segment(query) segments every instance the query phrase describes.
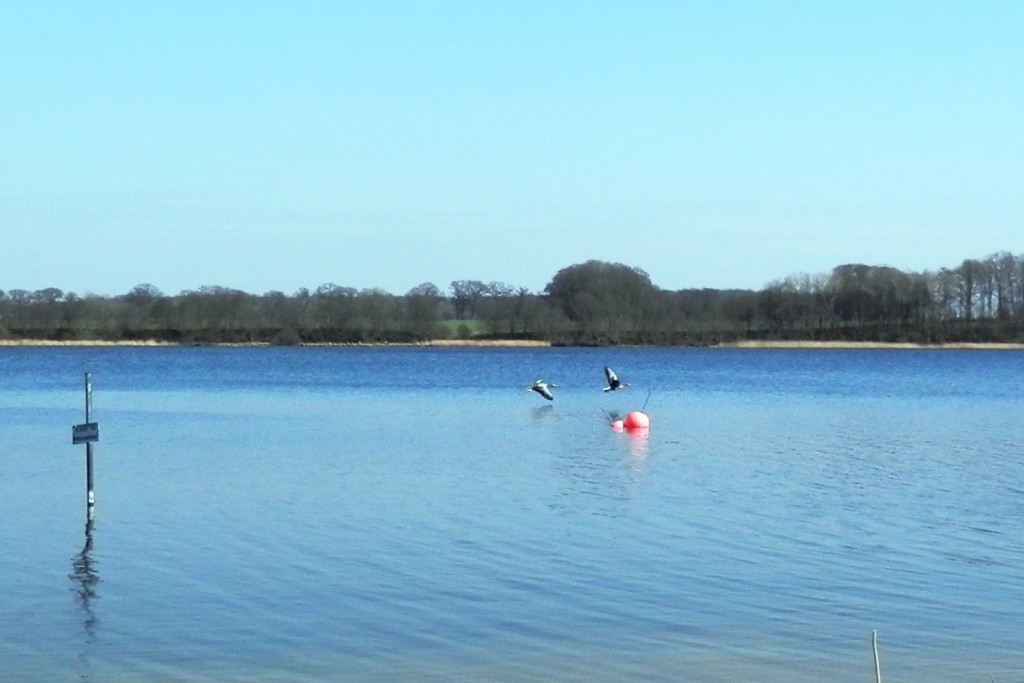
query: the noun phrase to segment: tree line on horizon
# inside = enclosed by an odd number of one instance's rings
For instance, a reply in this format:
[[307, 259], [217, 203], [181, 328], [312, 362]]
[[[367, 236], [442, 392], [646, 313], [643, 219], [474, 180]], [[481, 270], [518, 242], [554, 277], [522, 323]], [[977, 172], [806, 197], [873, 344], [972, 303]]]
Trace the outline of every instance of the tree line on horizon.
[[825, 340], [931, 343], [952, 342], [1024, 342], [1024, 256], [1001, 251], [982, 259], [965, 259], [958, 267], [915, 273], [884, 266], [845, 263], [817, 276], [801, 273], [768, 283], [761, 289], [660, 289], [641, 268], [594, 260], [561, 268], [540, 293], [498, 281], [455, 280], [446, 293], [429, 281], [397, 296], [380, 289], [359, 290], [330, 283], [289, 295], [276, 291], [258, 295], [216, 285], [168, 296], [152, 285], [142, 284], [121, 296], [78, 295], [55, 288], [0, 291], [0, 338], [17, 339], [130, 341], [153, 340], [187, 344], [240, 343], [296, 344], [307, 343], [408, 343], [443, 338], [503, 338], [541, 340], [557, 345], [709, 345], [740, 340]]

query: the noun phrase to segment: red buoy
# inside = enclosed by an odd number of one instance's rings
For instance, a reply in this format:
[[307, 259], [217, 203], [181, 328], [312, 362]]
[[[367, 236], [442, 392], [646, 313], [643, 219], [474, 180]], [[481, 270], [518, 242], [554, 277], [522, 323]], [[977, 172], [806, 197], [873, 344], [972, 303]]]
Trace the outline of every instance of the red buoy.
[[650, 426], [650, 419], [646, 413], [639, 411], [633, 411], [627, 415], [623, 422], [624, 428], [628, 430], [635, 429], [648, 429]]

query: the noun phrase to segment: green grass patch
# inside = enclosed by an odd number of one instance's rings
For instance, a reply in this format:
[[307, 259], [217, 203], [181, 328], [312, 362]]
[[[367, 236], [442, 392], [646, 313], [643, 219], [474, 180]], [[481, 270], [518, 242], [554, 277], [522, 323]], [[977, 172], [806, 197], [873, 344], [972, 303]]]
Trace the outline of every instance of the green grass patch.
[[486, 327], [482, 321], [474, 320], [462, 320], [450, 319], [442, 321], [441, 325], [447, 333], [447, 337], [453, 339], [467, 339], [486, 334]]

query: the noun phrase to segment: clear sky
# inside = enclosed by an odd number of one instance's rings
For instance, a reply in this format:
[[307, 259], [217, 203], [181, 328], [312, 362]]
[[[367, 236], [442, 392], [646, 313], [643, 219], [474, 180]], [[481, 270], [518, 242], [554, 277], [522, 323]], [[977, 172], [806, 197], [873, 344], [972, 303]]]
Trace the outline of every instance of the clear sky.
[[0, 290], [44, 288], [115, 296], [146, 282], [169, 294], [213, 284], [258, 294], [333, 284], [401, 293], [428, 281], [447, 291], [453, 279], [497, 280], [539, 291], [559, 269], [593, 258], [641, 267], [660, 288], [757, 288], [793, 273], [824, 273], [843, 263], [889, 265], [908, 271], [936, 270], [999, 251], [1024, 252], [1024, 3], [1018, 0], [601, 2], [597, 0], [192, 1], [10, 0], [0, 4]]

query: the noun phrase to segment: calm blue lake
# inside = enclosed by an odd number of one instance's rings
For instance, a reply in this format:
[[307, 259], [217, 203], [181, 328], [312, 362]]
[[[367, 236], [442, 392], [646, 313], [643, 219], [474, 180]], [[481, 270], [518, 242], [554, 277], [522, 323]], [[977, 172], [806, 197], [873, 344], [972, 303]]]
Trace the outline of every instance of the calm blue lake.
[[[226, 348], [1, 348], [0, 353], [0, 434], [3, 442], [0, 541], [0, 680], [125, 682], [318, 681], [594, 681], [799, 682], [875, 680], [870, 634], [876, 629], [884, 681], [999, 682], [1024, 680], [1024, 352], [632, 349]], [[94, 373], [96, 521], [86, 528], [85, 446], [71, 444], [71, 426], [84, 421], [84, 372]], [[615, 433], [605, 415], [643, 407], [653, 423], [648, 434]], [[559, 384], [551, 404], [526, 389], [537, 377]], [[631, 387], [602, 393], [606, 363]]]

